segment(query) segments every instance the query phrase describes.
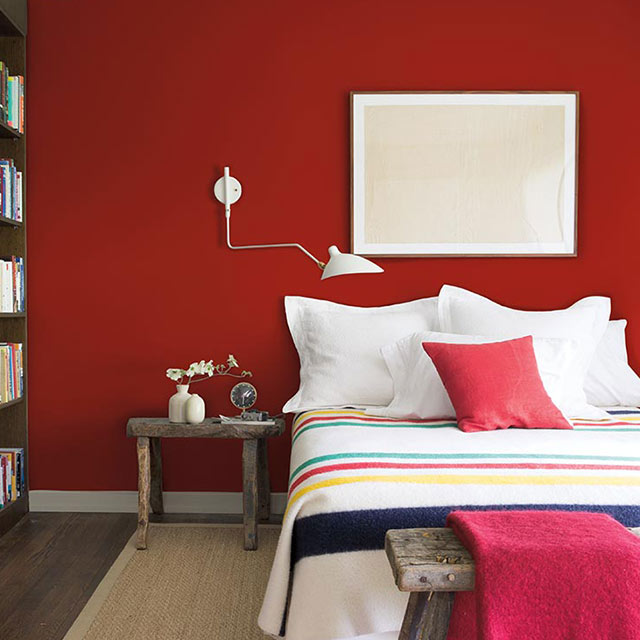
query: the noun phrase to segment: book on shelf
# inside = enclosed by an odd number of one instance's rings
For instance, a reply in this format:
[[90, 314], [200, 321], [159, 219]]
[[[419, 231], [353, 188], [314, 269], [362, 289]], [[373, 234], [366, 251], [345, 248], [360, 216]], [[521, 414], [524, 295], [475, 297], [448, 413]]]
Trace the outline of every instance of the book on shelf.
[[24, 462], [24, 449], [11, 447], [0, 447], [0, 508], [3, 508], [15, 501], [23, 495], [25, 491]]
[[11, 75], [6, 63], [0, 61], [0, 115], [3, 122], [21, 133], [24, 133], [24, 127], [25, 111], [24, 98], [25, 94], [24, 87], [24, 77], [21, 75]]
[[23, 345], [20, 343], [0, 343], [0, 404], [12, 401], [22, 397], [24, 392], [24, 374]]
[[15, 182], [16, 203], [15, 210], [15, 220], [21, 222], [23, 221], [23, 175], [21, 171], [16, 171]]
[[24, 289], [25, 273], [24, 258], [20, 257], [12, 256], [10, 257], [0, 258], [0, 312], [5, 313], [20, 313], [25, 311], [25, 302]]
[[0, 108], [3, 122], [7, 123], [8, 118], [7, 103], [8, 98], [7, 94], [8, 90], [8, 80], [9, 72], [6, 64], [2, 61], [0, 61]]
[[16, 169], [13, 159], [7, 158], [0, 158], [0, 215], [6, 218], [21, 222], [23, 218], [23, 203], [22, 172]]
[[24, 77], [20, 75], [8, 75], [8, 68], [7, 71], [7, 83], [5, 108], [6, 116], [6, 124], [21, 133], [24, 133]]
[[0, 61], [0, 106], [1, 118], [4, 123], [20, 132], [24, 132], [24, 77], [20, 75], [11, 75], [6, 63]]

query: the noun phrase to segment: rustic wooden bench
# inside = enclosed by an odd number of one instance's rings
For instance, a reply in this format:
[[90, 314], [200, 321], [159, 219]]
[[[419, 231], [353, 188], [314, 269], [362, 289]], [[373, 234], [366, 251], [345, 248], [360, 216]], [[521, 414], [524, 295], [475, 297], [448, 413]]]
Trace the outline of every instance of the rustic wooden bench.
[[[455, 591], [473, 591], [475, 582], [475, 565], [472, 557], [450, 528], [419, 528], [386, 531], [385, 549], [398, 590], [411, 593], [402, 625], [399, 640], [446, 640]], [[640, 538], [640, 527], [629, 530]]]

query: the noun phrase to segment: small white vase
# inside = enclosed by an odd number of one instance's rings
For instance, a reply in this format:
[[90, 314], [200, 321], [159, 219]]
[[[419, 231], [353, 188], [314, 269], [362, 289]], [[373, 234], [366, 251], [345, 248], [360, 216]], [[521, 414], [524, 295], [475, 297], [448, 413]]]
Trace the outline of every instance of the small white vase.
[[189, 385], [176, 385], [177, 392], [169, 398], [169, 421], [172, 423], [186, 423], [186, 403], [192, 395], [188, 393]]
[[185, 410], [186, 422], [193, 424], [198, 424], [204, 421], [205, 415], [205, 404], [203, 399], [197, 394], [191, 394], [185, 405]]

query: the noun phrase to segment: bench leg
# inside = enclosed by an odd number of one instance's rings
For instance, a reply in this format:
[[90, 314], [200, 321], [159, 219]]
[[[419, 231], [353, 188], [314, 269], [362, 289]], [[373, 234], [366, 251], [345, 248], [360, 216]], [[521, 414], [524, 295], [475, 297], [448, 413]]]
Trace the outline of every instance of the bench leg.
[[161, 438], [157, 437], [152, 437], [150, 441], [151, 475], [151, 492], [150, 499], [152, 512], [159, 515], [164, 513], [163, 504], [163, 490], [162, 467]]
[[258, 440], [254, 439], [243, 440], [243, 457], [242, 461], [243, 471], [243, 510], [244, 532], [244, 550], [257, 550], [258, 540], [257, 527], [259, 503], [258, 480]]
[[259, 494], [259, 517], [261, 521], [265, 521], [269, 520], [270, 514], [270, 482], [268, 462], [267, 442], [266, 438], [258, 439], [258, 472]]
[[150, 445], [148, 437], [137, 437], [137, 444], [138, 470], [138, 523], [136, 539], [136, 548], [142, 550], [147, 548], [147, 538], [149, 522], [150, 480]]
[[453, 603], [454, 592], [411, 592], [400, 634], [398, 640], [446, 640]]

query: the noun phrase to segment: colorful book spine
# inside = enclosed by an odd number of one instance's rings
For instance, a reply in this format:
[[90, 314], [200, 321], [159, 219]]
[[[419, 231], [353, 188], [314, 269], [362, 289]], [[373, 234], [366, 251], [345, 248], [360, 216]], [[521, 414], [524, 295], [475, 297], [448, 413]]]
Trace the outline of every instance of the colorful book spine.
[[8, 158], [0, 158], [0, 168], [2, 172], [2, 215], [6, 218], [13, 218], [13, 207], [12, 196], [14, 191], [13, 180], [13, 160]]
[[0, 450], [0, 508], [5, 507], [24, 495], [26, 490], [24, 476], [24, 450], [16, 447], [6, 447]]
[[12, 206], [13, 205], [12, 198], [13, 189], [12, 186], [12, 174], [10, 161], [0, 160], [0, 164], [2, 165], [3, 169], [4, 191], [6, 204], [3, 213], [5, 216], [11, 218]]
[[19, 299], [20, 303], [20, 312], [25, 312], [25, 267], [24, 258], [20, 256], [19, 260], [20, 268], [20, 295]]
[[0, 258], [0, 312], [7, 313], [25, 312], [25, 302], [24, 291], [25, 273], [24, 258], [13, 256], [12, 257]]
[[7, 80], [7, 109], [8, 113], [7, 122], [8, 126], [13, 128], [17, 128], [14, 122], [14, 94], [15, 76], [9, 76]]
[[8, 457], [10, 464], [10, 469], [7, 470], [7, 483], [9, 491], [9, 500], [13, 502], [17, 499], [16, 474], [16, 466], [15, 455], [13, 452], [9, 452]]
[[3, 217], [18, 221], [23, 221], [23, 173], [16, 168], [13, 159], [9, 158], [0, 158], [0, 213]]
[[5, 505], [16, 500], [24, 495], [26, 490], [24, 471], [25, 466], [24, 461], [24, 449], [11, 447], [0, 448], [0, 492]]
[[16, 185], [16, 196], [15, 217], [14, 219], [21, 222], [23, 219], [23, 175], [22, 171], [16, 171], [16, 177], [15, 175]]
[[18, 76], [19, 86], [19, 110], [18, 114], [19, 118], [19, 132], [24, 134], [25, 122], [25, 93], [24, 76], [20, 75]]
[[0, 455], [0, 502], [2, 507], [6, 506], [8, 502], [7, 481], [7, 476], [8, 456], [4, 455]]
[[4, 67], [2, 80], [5, 111], [4, 120], [8, 125], [9, 115], [9, 87], [8, 85], [9, 71], [6, 65]]
[[10, 391], [10, 378], [11, 374], [10, 357], [10, 351], [6, 348], [3, 352], [3, 357], [5, 361], [5, 370], [6, 374], [4, 380], [4, 396], [8, 402], [12, 399]]
[[11, 127], [22, 133], [24, 132], [24, 77], [20, 75], [13, 76], [9, 75], [7, 79], [7, 124]]
[[12, 261], [0, 260], [0, 311], [4, 313], [9, 313], [13, 312], [12, 288]]
[[1, 451], [0, 454], [3, 460], [2, 469], [2, 476], [3, 497], [5, 506], [14, 500], [14, 494], [12, 490], [13, 472], [13, 454], [9, 451]]
[[7, 212], [7, 202], [6, 187], [8, 183], [8, 170], [6, 166], [0, 164], [0, 179], [1, 201], [1, 207], [0, 214], [4, 217], [8, 217]]
[[6, 100], [5, 82], [5, 78], [6, 66], [4, 62], [0, 61], [0, 119], [3, 123], [7, 121]]
[[24, 390], [24, 357], [22, 344], [18, 343], [0, 343], [0, 403], [13, 401], [23, 396]]
[[15, 129], [21, 133], [24, 133], [25, 125], [25, 83], [24, 76], [20, 75], [11, 75], [9, 70], [5, 62], [0, 61], [0, 121]]
[[14, 256], [12, 256], [11, 261], [11, 278], [12, 290], [11, 294], [12, 300], [12, 311], [17, 313], [18, 309], [18, 269], [17, 258]]

